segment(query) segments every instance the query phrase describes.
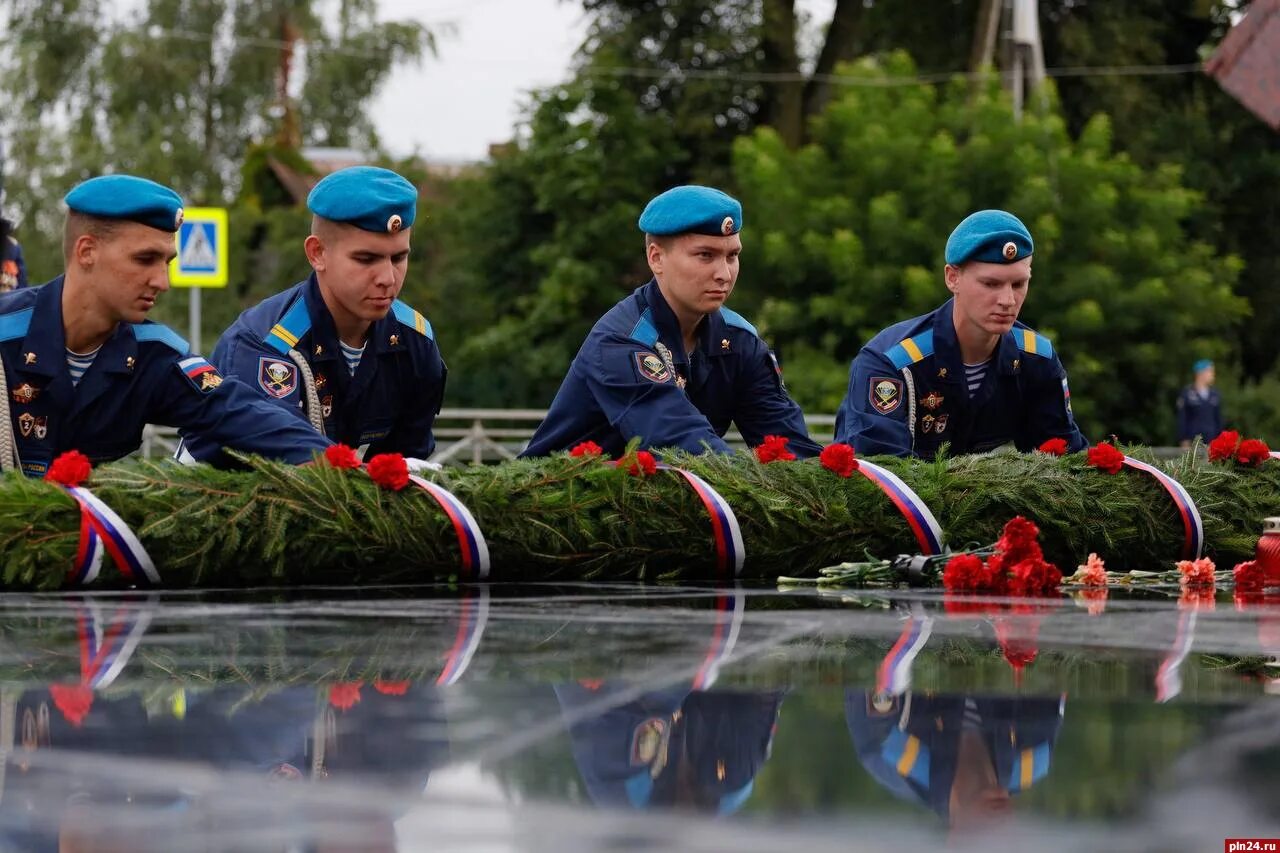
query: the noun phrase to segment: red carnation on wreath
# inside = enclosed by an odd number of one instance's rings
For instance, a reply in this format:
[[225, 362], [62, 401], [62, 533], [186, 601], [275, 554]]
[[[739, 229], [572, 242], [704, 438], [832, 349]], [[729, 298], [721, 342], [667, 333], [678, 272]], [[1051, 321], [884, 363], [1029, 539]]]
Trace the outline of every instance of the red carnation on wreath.
[[1116, 474], [1122, 469], [1124, 462], [1124, 454], [1117, 449], [1109, 442], [1100, 442], [1097, 446], [1089, 448], [1087, 452], [1087, 464], [1109, 474]]
[[1225, 430], [1208, 443], [1208, 457], [1210, 461], [1225, 461], [1234, 457], [1240, 441], [1240, 435], [1238, 431], [1232, 430]]
[[604, 452], [602, 447], [593, 441], [585, 441], [574, 446], [570, 451], [570, 457], [581, 457], [585, 456], [594, 457], [602, 456]]
[[376, 678], [373, 682], [373, 687], [378, 693], [386, 695], [399, 696], [405, 695], [410, 686], [410, 681], [386, 681]]
[[795, 455], [786, 448], [789, 438], [775, 435], [766, 435], [762, 444], [756, 447], [754, 451], [757, 458], [761, 463], [770, 463], [776, 461], [792, 461], [796, 459]]
[[328, 699], [329, 704], [343, 711], [348, 710], [361, 701], [360, 691], [363, 685], [363, 681], [356, 681], [335, 684], [330, 687]]
[[1257, 467], [1270, 458], [1270, 450], [1266, 443], [1259, 439], [1247, 439], [1242, 441], [1237, 449], [1235, 457], [1238, 463]]
[[623, 468], [632, 476], [640, 477], [651, 476], [657, 472], [657, 461], [650, 451], [640, 450], [631, 455], [625, 456], [615, 462], [615, 467]]
[[850, 477], [859, 467], [854, 448], [844, 443], [834, 443], [824, 448], [819, 457], [822, 466], [844, 478]]
[[403, 489], [409, 482], [409, 472], [404, 457], [398, 453], [382, 453], [374, 456], [367, 465], [367, 473], [377, 484], [383, 488], [396, 491]]
[[1065, 455], [1068, 449], [1068, 445], [1065, 439], [1059, 438], [1050, 438], [1041, 444], [1037, 449], [1040, 452], [1059, 457]]
[[70, 450], [61, 454], [53, 460], [43, 479], [69, 487], [78, 487], [91, 475], [92, 465], [87, 456], [77, 450]]
[[324, 458], [329, 466], [339, 469], [355, 469], [361, 467], [361, 462], [354, 449], [347, 445], [340, 443], [327, 447], [324, 452]]
[[79, 727], [92, 706], [94, 698], [93, 690], [85, 685], [61, 685], [55, 684], [49, 686], [49, 692], [54, 704], [65, 719], [75, 727]]

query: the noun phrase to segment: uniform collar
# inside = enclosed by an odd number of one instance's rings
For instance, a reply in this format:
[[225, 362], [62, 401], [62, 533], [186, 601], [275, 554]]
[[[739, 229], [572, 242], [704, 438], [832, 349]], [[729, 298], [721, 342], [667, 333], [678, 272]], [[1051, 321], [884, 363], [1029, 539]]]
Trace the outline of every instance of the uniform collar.
[[[662, 294], [656, 279], [652, 279], [642, 289], [642, 296], [652, 313], [653, 322], [661, 340], [677, 343], [675, 350], [679, 361], [688, 361], [683, 348], [683, 338], [678, 320]], [[727, 339], [727, 326], [719, 309], [703, 317], [695, 332], [697, 348], [701, 354], [710, 357], [719, 357], [726, 354], [727, 350], [719, 345], [720, 340]]]
[[[40, 288], [35, 301], [31, 321], [22, 345], [18, 367], [28, 374], [52, 377], [66, 370], [66, 346], [62, 307], [62, 298], [65, 281], [64, 276], [59, 276]], [[129, 324], [120, 323], [109, 338], [103, 343], [95, 358], [97, 369], [115, 373], [130, 373], [137, 362], [137, 341]]]
[[[341, 360], [342, 356], [336, 326], [320, 291], [316, 276], [313, 272], [303, 287], [303, 295], [311, 321], [311, 339], [308, 345], [309, 349], [305, 354], [310, 361], [328, 361]], [[367, 334], [362, 359], [388, 348], [398, 349], [404, 346], [403, 336], [396, 333], [392, 326], [396, 322], [393, 311], [388, 311], [387, 316], [372, 324]], [[391, 334], [397, 334], [397, 344], [392, 348], [390, 341]]]
[[[954, 298], [944, 303], [935, 313], [933, 324], [933, 341], [935, 357], [939, 364], [948, 369], [947, 380], [958, 383], [964, 382], [964, 363], [960, 353], [954, 319]], [[1021, 363], [1022, 353], [1011, 330], [1001, 336], [992, 355], [996, 360], [998, 372], [1005, 375], [1011, 375], [1019, 372]]]

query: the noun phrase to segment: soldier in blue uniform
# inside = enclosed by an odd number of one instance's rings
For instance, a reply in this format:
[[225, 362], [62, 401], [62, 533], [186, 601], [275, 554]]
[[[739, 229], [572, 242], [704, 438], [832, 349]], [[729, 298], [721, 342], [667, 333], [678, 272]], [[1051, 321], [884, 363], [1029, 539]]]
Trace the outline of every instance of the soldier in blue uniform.
[[628, 694], [634, 689], [623, 682], [560, 684], [554, 688], [568, 721], [572, 751], [589, 795], [597, 805], [643, 810], [655, 807], [683, 807], [719, 814], [735, 813], [750, 798], [756, 776], [769, 757], [783, 695], [780, 691], [753, 692], [693, 691], [687, 684], [646, 692], [615, 705], [609, 702], [614, 694]]
[[750, 322], [723, 306], [738, 278], [742, 211], [739, 202], [716, 189], [682, 185], [652, 199], [639, 220], [653, 279], [616, 305], [598, 321], [572, 363], [546, 417], [522, 455], [541, 456], [593, 440], [611, 455], [618, 455], [632, 438], [639, 438], [643, 447], [677, 447], [690, 452], [732, 452], [722, 437], [733, 422], [750, 446], [758, 445], [770, 433], [790, 439], [789, 449], [802, 458], [818, 454], [821, 448], [809, 438], [801, 410], [786, 393], [775, 358]]
[[21, 244], [12, 236], [12, 226], [8, 221], [0, 218], [0, 293], [27, 287], [28, 282]]
[[1053, 748], [1062, 722], [1065, 698], [1015, 698], [909, 693], [896, 697], [865, 691], [846, 692], [846, 721], [860, 762], [879, 783], [897, 797], [925, 805], [957, 829], [977, 825], [1010, 811], [1012, 794], [1021, 793], [1042, 780], [1049, 771]]
[[1066, 373], [1049, 340], [1016, 320], [1030, 286], [1033, 240], [1022, 222], [1007, 211], [983, 210], [968, 216], [950, 235], [945, 250], [945, 283], [953, 298], [931, 313], [888, 327], [864, 346], [852, 363], [849, 388], [837, 414], [836, 437], [862, 453], [932, 458], [944, 443], [951, 455], [987, 451], [1010, 442], [1026, 453], [1052, 438], [1064, 439], [1070, 452], [1084, 449], [1088, 443], [1073, 419]]
[[136, 176], [112, 175], [85, 181], [65, 196], [69, 210], [64, 232], [65, 274], [43, 286], [0, 294], [0, 468], [19, 466], [29, 476], [41, 476], [58, 454], [75, 448], [98, 464], [123, 457], [140, 447], [143, 427], [148, 423], [203, 429], [231, 447], [297, 463], [305, 462], [330, 443], [261, 401], [240, 382], [226, 381], [173, 330], [145, 319], [159, 294], [169, 289], [168, 262], [174, 255], [174, 233], [182, 219], [181, 199], [172, 190]]
[[[396, 298], [404, 284], [418, 192], [410, 182], [394, 172], [374, 167], [351, 167], [326, 176], [310, 193], [307, 204], [315, 218], [303, 246], [314, 273], [306, 280], [244, 312], [223, 334], [212, 352], [212, 363], [227, 376], [239, 378], [268, 402], [334, 440], [365, 451], [365, 458], [387, 451], [424, 460], [434, 451], [433, 423], [441, 405], [447, 372], [426, 317]], [[205, 462], [219, 456], [218, 441], [196, 430], [184, 436], [187, 452]]]
[[1190, 447], [1192, 441], [1198, 437], [1211, 441], [1223, 431], [1223, 423], [1220, 393], [1214, 388], [1215, 374], [1214, 363], [1208, 359], [1199, 359], [1193, 366], [1193, 383], [1185, 387], [1180, 393], [1176, 403], [1179, 442], [1182, 447]]

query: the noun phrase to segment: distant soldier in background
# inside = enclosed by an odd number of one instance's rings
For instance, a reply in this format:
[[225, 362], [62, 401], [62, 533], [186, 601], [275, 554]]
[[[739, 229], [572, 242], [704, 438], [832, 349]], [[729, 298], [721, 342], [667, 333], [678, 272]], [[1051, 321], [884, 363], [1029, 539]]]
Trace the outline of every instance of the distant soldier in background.
[[1223, 431], [1223, 424], [1220, 394], [1214, 387], [1215, 377], [1214, 363], [1208, 359], [1200, 359], [1193, 364], [1193, 383], [1184, 388], [1177, 399], [1178, 439], [1181, 447], [1188, 448], [1197, 437], [1210, 441]]

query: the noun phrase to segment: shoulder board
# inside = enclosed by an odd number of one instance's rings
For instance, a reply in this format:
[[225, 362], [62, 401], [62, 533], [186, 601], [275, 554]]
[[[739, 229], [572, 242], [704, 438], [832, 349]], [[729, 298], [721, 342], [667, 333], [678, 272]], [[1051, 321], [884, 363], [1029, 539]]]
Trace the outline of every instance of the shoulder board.
[[721, 307], [720, 311], [723, 319], [727, 325], [745, 330], [757, 337], [761, 337], [756, 328], [748, 321], [738, 313], [729, 309]]
[[398, 299], [393, 302], [392, 310], [395, 317], [404, 325], [433, 340], [433, 330], [428, 320], [422, 314]]
[[934, 350], [932, 328], [916, 336], [905, 339], [892, 347], [884, 354], [896, 368], [900, 370], [933, 354]]
[[138, 342], [154, 341], [164, 343], [182, 355], [189, 353], [189, 343], [172, 329], [159, 323], [149, 322], [132, 325], [135, 338]]
[[0, 316], [0, 341], [6, 341], [24, 337], [28, 330], [34, 309], [29, 308]]
[[267, 332], [263, 339], [263, 343], [285, 356], [311, 328], [311, 320], [304, 296], [300, 293], [285, 315]]
[[652, 321], [651, 309], [646, 308], [631, 331], [630, 338], [648, 347], [653, 347], [658, 339], [658, 332]]
[[1014, 328], [1012, 332], [1019, 348], [1024, 352], [1048, 358], [1052, 358], [1054, 354], [1051, 342], [1045, 337], [1027, 328]]

